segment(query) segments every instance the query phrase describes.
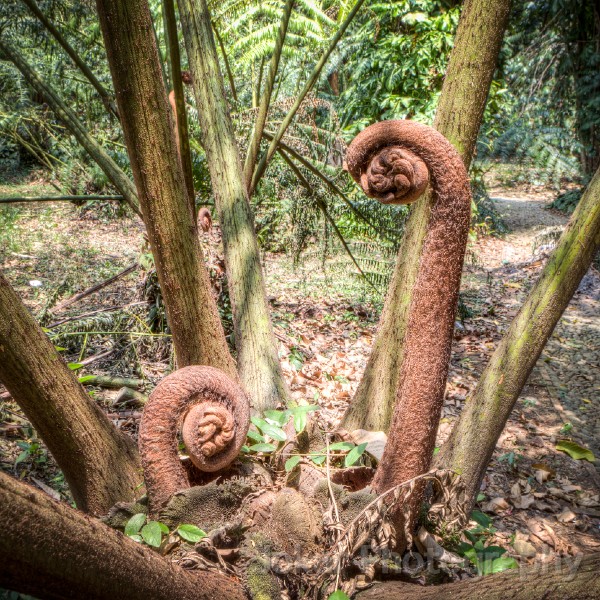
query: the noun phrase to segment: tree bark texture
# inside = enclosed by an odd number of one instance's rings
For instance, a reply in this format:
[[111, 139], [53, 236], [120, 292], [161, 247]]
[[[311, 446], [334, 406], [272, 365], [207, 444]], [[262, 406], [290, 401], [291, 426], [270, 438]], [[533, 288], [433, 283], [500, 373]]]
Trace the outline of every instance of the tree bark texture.
[[61, 599], [112, 600], [123, 598], [130, 600], [243, 600], [245, 596], [240, 585], [225, 576], [211, 572], [191, 573], [173, 564], [148, 547], [137, 543], [105, 525], [54, 500], [37, 490], [0, 472], [0, 526], [3, 532], [0, 538], [0, 585], [43, 599]]
[[203, 135], [203, 144], [207, 157], [220, 225], [222, 230], [228, 283], [232, 305], [238, 370], [243, 385], [249, 393], [254, 411], [260, 412], [286, 402], [289, 394], [278, 358], [277, 348], [270, 317], [252, 213], [244, 183], [243, 172], [225, 94], [206, 0], [182, 0], [179, 5], [184, 35]]
[[[443, 401], [454, 328], [454, 321], [470, 219], [471, 194], [468, 176], [460, 156], [451, 144], [433, 128], [407, 120], [381, 122], [370, 126], [358, 135], [349, 147], [346, 156], [347, 169], [369, 195], [387, 203], [418, 201], [430, 182], [433, 200], [433, 216], [425, 242], [414, 286], [404, 341], [405, 357], [401, 365], [392, 422], [386, 446], [372, 483], [373, 489], [380, 494], [429, 470]], [[417, 506], [419, 498], [415, 493], [412, 505]]]
[[169, 103], [163, 83], [149, 6], [146, 0], [98, 0], [97, 5], [132, 169], [139, 194], [142, 212], [164, 300], [179, 367], [197, 364], [211, 365], [221, 369], [233, 377], [237, 377], [234, 362], [229, 352], [206, 270], [196, 226], [191, 214], [174, 132], [171, 124]]
[[83, 511], [98, 515], [106, 513], [117, 501], [134, 500], [135, 491], [142, 480], [141, 469], [135, 444], [130, 438], [116, 430], [101, 410], [94, 403], [7, 281], [0, 274], [0, 379], [32, 424], [47, 446], [64, 474], [77, 505]]
[[0, 38], [0, 51], [10, 59], [21, 73], [30, 86], [43, 97], [45, 101], [70, 132], [98, 165], [117, 189], [136, 214], [140, 215], [136, 188], [127, 175], [112, 159], [89, 133], [80, 121], [73, 110], [67, 106], [53, 88], [41, 79], [29, 65], [21, 54]]
[[[405, 336], [416, 283], [424, 250], [438, 216], [434, 198], [430, 194], [415, 204], [408, 220], [371, 354], [361, 382], [342, 423], [344, 428], [350, 430], [358, 428], [387, 431], [390, 426], [401, 366], [405, 357]], [[470, 164], [510, 9], [511, 0], [465, 0], [433, 127], [448, 139], [458, 151], [467, 169]]]
[[492, 356], [482, 375], [474, 392], [468, 399], [450, 437], [443, 446], [438, 459], [439, 464], [461, 473], [472, 507], [495, 446], [519, 395], [557, 323], [590, 266], [600, 246], [600, 169], [592, 180], [535, 285]]
[[400, 582], [378, 584], [357, 596], [358, 600], [387, 600], [391, 598], [402, 598], [402, 600], [438, 600], [442, 599], [463, 600], [483, 599], [488, 600], [597, 600], [600, 596], [600, 578], [598, 574], [600, 567], [600, 553], [582, 557], [571, 557], [543, 565], [536, 565], [516, 571], [509, 570], [505, 572], [461, 582], [423, 587], [418, 585]]

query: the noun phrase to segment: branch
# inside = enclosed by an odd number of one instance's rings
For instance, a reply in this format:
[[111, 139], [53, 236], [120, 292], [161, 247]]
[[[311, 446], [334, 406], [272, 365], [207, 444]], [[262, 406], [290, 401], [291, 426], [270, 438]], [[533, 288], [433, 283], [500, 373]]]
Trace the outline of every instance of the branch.
[[269, 71], [263, 94], [261, 98], [255, 123], [251, 136], [244, 166], [244, 177], [247, 187], [250, 187], [257, 156], [259, 151], [263, 132], [266, 121], [275, 80], [291, 14], [295, 0], [287, 0], [283, 12], [269, 68]]
[[277, 145], [282, 138], [299, 108], [306, 96], [311, 90], [316, 82], [324, 66], [358, 11], [364, 2], [364, 0], [357, 0], [352, 10], [341, 25], [311, 73], [305, 85], [296, 98], [294, 103], [284, 118], [280, 126], [267, 150], [262, 156], [260, 161], [254, 172], [249, 190], [249, 195], [252, 195], [268, 164], [276, 150]]
[[31, 11], [52, 35], [86, 77], [99, 94], [105, 106], [118, 120], [119, 116], [117, 108], [111, 95], [96, 77], [88, 66], [79, 56], [76, 52], [54, 25], [41, 11], [34, 0], [22, 0], [28, 7]]

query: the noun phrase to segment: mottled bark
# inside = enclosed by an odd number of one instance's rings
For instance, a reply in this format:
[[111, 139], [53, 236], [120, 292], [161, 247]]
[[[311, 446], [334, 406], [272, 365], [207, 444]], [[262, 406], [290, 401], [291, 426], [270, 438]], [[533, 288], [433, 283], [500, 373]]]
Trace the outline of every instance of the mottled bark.
[[134, 442], [124, 434], [116, 430], [101, 409], [97, 407], [29, 312], [4, 277], [0, 276], [0, 379], [27, 417], [48, 448], [64, 474], [77, 505], [81, 510], [94, 514], [103, 514], [118, 501], [132, 500], [136, 489], [141, 482], [140, 466]]
[[20, 53], [0, 38], [0, 51], [8, 57], [22, 74], [29, 85], [38, 92], [69, 131], [97, 164], [135, 212], [140, 215], [137, 195], [135, 187], [129, 178], [103, 149], [84, 127], [73, 110], [66, 105], [54, 89], [41, 79]]
[[58, 503], [43, 493], [0, 472], [0, 586], [32, 595], [38, 598], [64, 600], [78, 598], [89, 600], [112, 600], [122, 598], [130, 600], [242, 600], [246, 597], [239, 583], [214, 572], [191, 573], [171, 563], [149, 547], [136, 543], [122, 534], [62, 503]]
[[401, 582], [378, 584], [357, 596], [358, 600], [387, 600], [391, 598], [402, 598], [402, 600], [437, 600], [441, 599], [466, 600], [480, 599], [491, 600], [504, 600], [508, 598], [512, 600], [595, 600], [600, 597], [600, 578], [598, 574], [600, 567], [600, 553], [584, 557], [578, 556], [559, 559], [556, 563], [538, 564], [515, 571], [510, 571], [460, 582], [423, 587], [418, 585]]
[[[390, 285], [370, 358], [354, 398], [343, 420], [343, 427], [349, 430], [358, 428], [387, 431], [390, 425], [401, 365], [406, 354], [405, 341], [410, 308], [413, 301], [413, 292], [424, 250], [434, 224], [438, 218], [435, 200], [430, 194], [415, 205], [411, 212]], [[433, 126], [452, 143], [468, 168], [472, 157], [511, 4], [511, 0], [467, 0], [465, 1]]]
[[171, 124], [167, 94], [163, 85], [157, 46], [153, 35], [150, 11], [146, 0], [98, 0], [97, 5], [132, 169], [140, 198], [140, 204], [162, 291], [179, 367], [195, 364], [213, 365], [235, 377], [235, 364], [229, 352], [215, 302], [213, 298], [195, 223], [190, 212], [188, 196], [177, 151], [175, 135]]
[[145, 407], [140, 427], [139, 444], [150, 503], [150, 512], [156, 515], [176, 492], [190, 487], [188, 473], [184, 468], [179, 457], [178, 437], [180, 430], [186, 448], [194, 467], [204, 472], [213, 472], [224, 470], [236, 459], [245, 440], [250, 422], [250, 408], [249, 401], [243, 390], [224, 373], [215, 368], [194, 366], [180, 369], [162, 380], [152, 393]]
[[468, 399], [448, 441], [443, 446], [438, 459], [439, 464], [461, 473], [470, 501], [467, 511], [471, 509], [497, 442], [516, 401], [554, 328], [590, 266], [600, 246], [600, 171], [598, 171], [586, 191], [535, 285], [492, 356], [482, 375], [474, 392]]
[[[460, 156], [449, 142], [434, 129], [411, 121], [386, 121], [367, 127], [350, 145], [346, 156], [347, 168], [367, 194], [385, 203], [413, 203], [424, 191], [430, 178], [433, 214], [423, 248], [414, 285], [411, 291], [411, 302], [404, 339], [405, 356], [400, 369], [394, 412], [386, 447], [372, 483], [373, 490], [380, 493], [426, 472], [429, 468], [443, 401], [453, 335], [455, 313], [470, 220], [471, 195], [468, 176]], [[416, 505], [418, 498], [417, 493], [411, 504]]]
[[235, 340], [240, 378], [251, 398], [253, 408], [259, 412], [285, 402], [290, 398], [280, 365], [267, 300], [253, 218], [244, 182], [241, 163], [223, 87], [208, 7], [205, 0], [195, 2], [184, 0], [179, 3], [179, 8], [203, 135], [203, 145], [206, 152], [216, 204], [217, 214], [222, 230], [229, 290], [233, 313]]

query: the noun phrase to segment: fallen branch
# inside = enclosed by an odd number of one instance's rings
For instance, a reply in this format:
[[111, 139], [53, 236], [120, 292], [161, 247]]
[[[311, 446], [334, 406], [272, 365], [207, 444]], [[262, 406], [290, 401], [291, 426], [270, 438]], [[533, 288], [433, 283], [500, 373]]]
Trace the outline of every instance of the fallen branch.
[[115, 275], [99, 283], [92, 286], [81, 292], [76, 294], [60, 303], [51, 311], [56, 312], [63, 310], [67, 307], [77, 302], [83, 298], [113, 283], [122, 277], [134, 271], [138, 267], [138, 263], [136, 262]]
[[4, 197], [0, 198], [0, 203], [12, 203], [35, 202], [71, 201], [72, 202], [94, 200], [101, 200], [124, 201], [124, 197], [121, 195], [59, 195], [57, 196], [47, 196], [25, 197]]
[[113, 402], [113, 406], [119, 406], [125, 404], [132, 404], [136, 406], [143, 406], [147, 402], [148, 398], [146, 395], [128, 387], [122, 387], [119, 391]]
[[112, 389], [118, 389], [125, 387], [136, 389], [142, 388], [146, 383], [144, 380], [138, 379], [118, 377], [89, 375], [82, 381], [85, 385], [89, 385]]

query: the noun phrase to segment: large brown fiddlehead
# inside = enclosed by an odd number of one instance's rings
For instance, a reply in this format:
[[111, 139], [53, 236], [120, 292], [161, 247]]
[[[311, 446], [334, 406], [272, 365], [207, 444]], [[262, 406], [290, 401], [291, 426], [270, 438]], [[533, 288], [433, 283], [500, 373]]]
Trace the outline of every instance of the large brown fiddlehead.
[[[433, 451], [444, 395], [461, 274], [469, 227], [471, 195], [467, 172], [460, 157], [449, 141], [432, 128], [410, 121], [387, 121], [372, 125], [359, 134], [349, 147], [346, 158], [347, 169], [368, 195], [387, 203], [407, 203], [415, 201], [425, 189], [428, 178], [433, 196], [432, 207], [417, 274], [411, 297], [404, 338], [403, 356], [392, 422], [385, 451], [373, 481], [373, 488], [380, 493], [428, 471]], [[404, 526], [400, 517], [397, 524]]]
[[176, 492], [190, 487], [188, 475], [181, 462], [178, 451], [178, 435], [180, 431], [187, 451], [195, 468], [205, 472], [221, 471], [235, 460], [246, 437], [250, 421], [250, 407], [248, 398], [238, 384], [220, 370], [205, 366], [190, 366], [178, 370], [161, 381], [152, 393], [145, 407], [140, 426], [139, 446], [150, 505], [150, 512], [155, 515]]

